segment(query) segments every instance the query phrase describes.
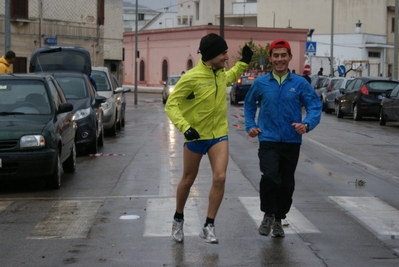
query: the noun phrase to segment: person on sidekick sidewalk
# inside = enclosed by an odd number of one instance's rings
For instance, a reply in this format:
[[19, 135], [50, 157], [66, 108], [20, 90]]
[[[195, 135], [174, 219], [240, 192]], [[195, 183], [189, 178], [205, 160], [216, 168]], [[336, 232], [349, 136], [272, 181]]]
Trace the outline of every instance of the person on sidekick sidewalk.
[[[272, 65], [272, 71], [266, 75], [257, 78], [252, 85], [245, 99], [244, 105], [245, 127], [250, 137], [259, 137], [259, 148], [258, 153], [260, 168], [262, 174], [260, 182], [260, 208], [264, 215], [263, 219], [258, 229], [259, 233], [268, 236], [272, 230], [272, 237], [285, 237], [281, 222], [289, 211], [291, 206], [295, 183], [294, 175], [298, 161], [302, 139], [302, 135], [314, 129], [320, 123], [322, 104], [311, 85], [301, 76], [292, 74], [288, 67], [292, 57], [290, 45], [286, 40], [276, 40], [270, 44], [268, 58]], [[302, 105], [306, 111], [306, 116], [302, 117]], [[258, 105], [259, 111], [257, 121], [255, 121]]]
[[223, 198], [229, 154], [228, 147], [228, 132], [226, 88], [239, 77], [247, 68], [248, 64], [251, 60], [253, 52], [248, 46], [244, 46], [241, 59], [229, 70], [224, 69], [226, 62], [229, 58], [227, 54], [228, 47], [226, 41], [219, 35], [211, 33], [201, 39], [198, 52], [202, 57], [196, 66], [185, 73], [176, 84], [174, 90], [170, 95], [164, 109], [167, 115], [178, 130], [184, 133], [183, 162], [183, 172], [181, 180], [177, 188], [176, 199], [176, 209], [172, 226], [172, 238], [179, 243], [184, 241], [183, 225], [184, 221], [184, 208], [192, 186], [197, 176], [202, 156], [208, 154], [209, 159], [212, 170], [212, 185], [209, 193], [207, 217], [200, 235], [207, 243], [219, 243], [215, 233], [215, 218]]

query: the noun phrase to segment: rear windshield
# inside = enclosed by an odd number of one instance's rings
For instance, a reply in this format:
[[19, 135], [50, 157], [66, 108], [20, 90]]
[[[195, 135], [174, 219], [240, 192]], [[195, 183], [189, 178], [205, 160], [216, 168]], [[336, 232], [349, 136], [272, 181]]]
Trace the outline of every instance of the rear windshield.
[[398, 83], [396, 82], [374, 81], [372, 82], [367, 83], [367, 85], [370, 89], [374, 90], [378, 90], [383, 91], [392, 89], [398, 85]]
[[44, 83], [41, 81], [34, 80], [30, 81], [4, 80], [0, 82], [0, 114], [14, 113], [21, 114], [50, 114], [50, 109], [49, 99]]
[[102, 71], [92, 70], [91, 76], [96, 83], [97, 91], [112, 91], [110, 82], [107, 77], [106, 73]]
[[67, 99], [79, 99], [86, 98], [87, 94], [86, 84], [85, 83], [83, 78], [71, 77], [65, 77], [61, 78], [57, 78], [57, 80], [63, 91]]

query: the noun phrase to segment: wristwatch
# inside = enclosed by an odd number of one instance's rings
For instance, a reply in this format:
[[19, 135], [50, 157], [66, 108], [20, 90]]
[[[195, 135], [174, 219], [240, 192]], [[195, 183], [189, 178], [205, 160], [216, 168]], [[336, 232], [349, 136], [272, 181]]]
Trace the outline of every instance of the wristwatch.
[[309, 131], [309, 124], [308, 123], [304, 123], [304, 124], [306, 128], [306, 133], [310, 132]]

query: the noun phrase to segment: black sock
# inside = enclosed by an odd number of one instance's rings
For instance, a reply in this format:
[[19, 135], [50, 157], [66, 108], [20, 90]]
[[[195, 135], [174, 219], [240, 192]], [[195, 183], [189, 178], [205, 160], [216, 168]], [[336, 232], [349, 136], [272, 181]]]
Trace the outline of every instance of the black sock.
[[174, 219], [176, 219], [183, 220], [184, 218], [184, 214], [183, 213], [179, 213], [176, 211], [174, 215]]
[[206, 221], [204, 225], [205, 228], [208, 224], [214, 224], [215, 219], [212, 219], [208, 217], [207, 216]]

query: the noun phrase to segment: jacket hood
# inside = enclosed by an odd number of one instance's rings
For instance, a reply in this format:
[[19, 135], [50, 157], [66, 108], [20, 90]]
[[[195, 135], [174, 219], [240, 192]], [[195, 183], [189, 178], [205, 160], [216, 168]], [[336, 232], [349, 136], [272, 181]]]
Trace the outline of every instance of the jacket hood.
[[10, 65], [7, 61], [3, 55], [0, 59], [0, 63], [7, 65], [5, 66], [10, 66]]

